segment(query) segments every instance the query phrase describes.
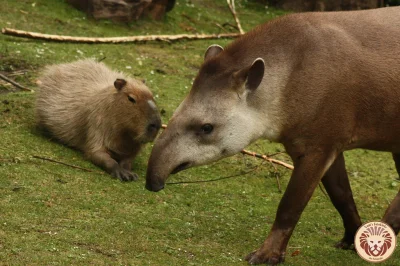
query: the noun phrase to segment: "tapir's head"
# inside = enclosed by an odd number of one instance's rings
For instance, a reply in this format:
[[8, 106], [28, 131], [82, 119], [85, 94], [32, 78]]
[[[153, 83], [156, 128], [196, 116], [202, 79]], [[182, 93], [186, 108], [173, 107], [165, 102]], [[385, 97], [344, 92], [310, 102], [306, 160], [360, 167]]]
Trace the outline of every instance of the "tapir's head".
[[264, 72], [264, 61], [260, 58], [254, 60], [247, 65], [240, 65], [232, 55], [227, 55], [223, 48], [217, 45], [213, 45], [206, 51], [205, 60], [193, 84], [191, 91], [174, 113], [166, 129], [157, 140], [151, 154], [148, 166], [146, 181], [146, 188], [152, 191], [158, 191], [163, 189], [166, 180], [169, 175], [191, 167], [206, 164], [239, 152], [250, 143], [263, 135], [263, 128], [256, 109], [250, 102], [257, 99], [256, 92], [263, 78]]

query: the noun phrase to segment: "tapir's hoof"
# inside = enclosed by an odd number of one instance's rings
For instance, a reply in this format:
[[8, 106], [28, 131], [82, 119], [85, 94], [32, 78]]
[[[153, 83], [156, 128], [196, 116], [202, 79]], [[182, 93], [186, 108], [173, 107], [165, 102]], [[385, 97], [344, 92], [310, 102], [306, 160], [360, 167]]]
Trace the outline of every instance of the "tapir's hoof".
[[253, 265], [261, 264], [276, 265], [280, 263], [283, 263], [285, 259], [285, 253], [283, 253], [279, 255], [273, 255], [263, 254], [259, 251], [255, 251], [246, 256], [245, 260], [250, 264]]
[[351, 249], [355, 250], [354, 249], [353, 241], [347, 241], [344, 239], [341, 240], [335, 244], [335, 248], [343, 249], [346, 250]]

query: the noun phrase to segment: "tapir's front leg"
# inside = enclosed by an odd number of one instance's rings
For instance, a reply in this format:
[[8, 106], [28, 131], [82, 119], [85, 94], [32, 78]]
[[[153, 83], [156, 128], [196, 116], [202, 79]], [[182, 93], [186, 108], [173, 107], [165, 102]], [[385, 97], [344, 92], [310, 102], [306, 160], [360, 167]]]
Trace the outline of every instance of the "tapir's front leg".
[[354, 237], [358, 229], [361, 225], [361, 221], [353, 198], [349, 181], [345, 167], [345, 163], [343, 153], [341, 153], [336, 159], [324, 176], [322, 180], [324, 186], [333, 204], [340, 214], [342, 218], [345, 230], [344, 237], [336, 245], [337, 248], [348, 249], [354, 242]]
[[260, 264], [265, 263], [272, 264], [276, 264], [284, 261], [286, 247], [292, 233], [304, 209], [325, 172], [335, 160], [336, 153], [331, 151], [324, 152], [322, 151], [309, 152], [299, 155], [292, 154], [288, 151], [294, 162], [294, 170], [288, 185], [279, 205], [274, 223], [268, 237], [260, 248], [256, 251], [248, 255], [245, 259], [251, 264]]

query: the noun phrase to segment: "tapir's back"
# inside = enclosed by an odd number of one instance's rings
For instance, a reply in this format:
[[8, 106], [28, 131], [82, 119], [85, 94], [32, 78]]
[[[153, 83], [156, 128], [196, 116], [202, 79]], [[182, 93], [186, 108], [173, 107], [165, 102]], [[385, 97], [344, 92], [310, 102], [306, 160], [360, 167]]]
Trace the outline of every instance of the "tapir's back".
[[359, 11], [337, 12], [315, 13], [308, 13], [304, 14], [304, 17], [309, 17], [310, 23], [313, 23], [322, 30], [329, 28], [336, 28], [344, 34], [348, 34], [348, 38], [353, 38], [354, 41], [360, 41], [359, 45], [366, 49], [374, 49], [378, 50], [382, 48], [387, 52], [391, 52], [385, 49], [391, 46], [394, 48], [400, 47], [400, 7], [392, 7], [388, 8], [383, 8]]
[[[392, 143], [384, 144], [380, 147], [374, 143], [369, 143], [370, 138], [382, 143], [389, 139], [393, 139], [394, 134], [400, 135], [400, 7], [385, 8], [361, 11], [310, 13], [301, 13], [284, 16], [260, 26], [228, 46], [218, 60], [230, 60], [232, 66], [250, 65], [258, 57], [263, 58], [266, 63], [265, 73], [258, 99], [264, 100], [253, 104], [265, 109], [265, 113], [280, 115], [280, 121], [285, 121], [282, 138], [296, 138], [300, 137], [295, 128], [300, 124], [310, 132], [306, 135], [326, 134], [326, 139], [334, 139], [341, 138], [349, 148], [360, 147], [379, 149], [385, 149], [398, 145]], [[321, 127], [330, 129], [322, 132]], [[387, 131], [389, 122], [393, 124]], [[277, 106], [272, 107], [271, 102]]]
[[[310, 128], [310, 135], [314, 133], [325, 134], [327, 139], [336, 139], [341, 141], [346, 149], [359, 147], [382, 150], [400, 150], [400, 142], [396, 143], [397, 138], [400, 134], [400, 7], [361, 11], [305, 14], [298, 17], [303, 16], [305, 29], [303, 33], [305, 40], [298, 53], [302, 55], [298, 57], [285, 90], [287, 106], [306, 106], [306, 108], [286, 109], [289, 116], [302, 110], [303, 114], [296, 122]], [[321, 132], [322, 125], [328, 129]]]

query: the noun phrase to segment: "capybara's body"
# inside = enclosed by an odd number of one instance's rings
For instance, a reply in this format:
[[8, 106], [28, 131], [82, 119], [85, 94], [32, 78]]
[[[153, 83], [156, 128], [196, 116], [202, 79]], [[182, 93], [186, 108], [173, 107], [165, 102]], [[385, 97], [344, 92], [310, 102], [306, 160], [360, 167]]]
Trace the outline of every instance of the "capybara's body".
[[126, 181], [136, 179], [137, 175], [131, 172], [131, 161], [139, 151], [142, 144], [153, 140], [161, 125], [160, 117], [150, 90], [141, 82], [127, 77], [122, 73], [111, 70], [103, 64], [90, 59], [86, 59], [71, 63], [49, 66], [45, 71], [40, 79], [40, 87], [36, 105], [38, 124], [60, 141], [85, 153], [88, 159], [108, 172], [115, 177]]

